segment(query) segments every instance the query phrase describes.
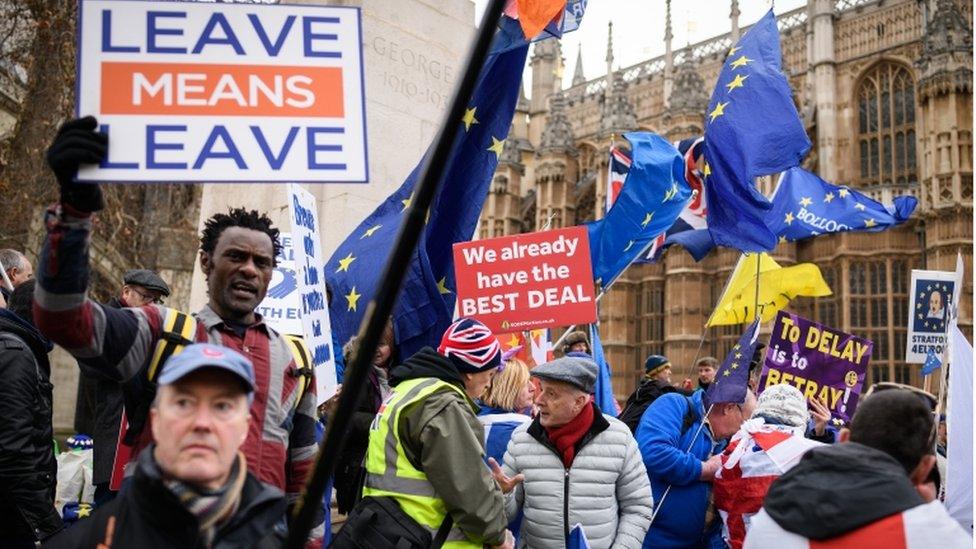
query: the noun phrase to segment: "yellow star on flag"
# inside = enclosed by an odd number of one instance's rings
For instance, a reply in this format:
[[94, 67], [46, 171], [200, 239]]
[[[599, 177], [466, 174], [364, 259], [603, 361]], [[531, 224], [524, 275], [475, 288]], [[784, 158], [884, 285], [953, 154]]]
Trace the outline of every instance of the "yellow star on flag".
[[724, 109], [730, 102], [721, 103], [723, 102], [718, 102], [715, 107], [713, 111], [709, 113], [710, 119], [710, 123], [720, 116], [724, 115]]
[[739, 343], [738, 345], [738, 343], [734, 345], [733, 349], [735, 350], [739, 350], [741, 348]]
[[731, 374], [731, 368], [730, 370], [726, 370], [723, 375], [726, 376], [730, 376]]
[[346, 257], [339, 260], [339, 267], [335, 273], [346, 271], [347, 273], [352, 262], [358, 259], [350, 253]]
[[628, 244], [624, 249], [623, 251], [625, 252], [627, 251], [633, 246], [634, 242], [633, 240], [630, 240]]
[[876, 225], [876, 221], [872, 218], [870, 218], [865, 221], [865, 227], [868, 228], [874, 227]]
[[866, 206], [860, 203], [858, 203], [854, 205], [855, 209], [863, 211], [866, 210]]
[[742, 55], [731, 63], [730, 66], [733, 68], [738, 68], [744, 66], [753, 60], [748, 58], [744, 55]]
[[824, 197], [823, 201], [825, 202], [823, 203], [829, 203], [834, 199], [834, 195], [833, 192], [828, 192]]
[[792, 221], [795, 219], [793, 214], [792, 212], [788, 212], [785, 216], [785, 220], [784, 220], [786, 224], [791, 225]]
[[439, 293], [443, 295], [452, 293], [446, 286], [446, 277], [442, 277], [437, 283]]
[[742, 354], [740, 353], [736, 353], [735, 355], [735, 359], [740, 359], [742, 356]]
[[730, 57], [736, 53], [737, 51], [741, 49], [741, 47], [735, 46], [734, 46], [729, 50], [728, 55], [728, 57]]
[[653, 212], [649, 213], [646, 213], [645, 217], [641, 224], [641, 227], [644, 228], [649, 224], [653, 217]]
[[409, 208], [412, 202], [413, 193], [407, 198], [401, 201], [402, 205], [403, 203], [403, 208], [402, 212]]
[[511, 349], [519, 345], [520, 341], [516, 334], [512, 333], [514, 334], [511, 334], [511, 338], [507, 341], [505, 343], [508, 349]]
[[838, 195], [842, 198], [846, 198], [849, 194], [849, 190], [845, 188], [841, 188], [838, 192]]
[[356, 311], [357, 303], [361, 295], [356, 292], [355, 286], [353, 286], [349, 294], [344, 296], [347, 300], [348, 308], [347, 306], [347, 311]]
[[376, 231], [382, 227], [382, 225], [376, 225], [366, 230], [360, 238], [361, 239], [368, 237], [371, 237]]
[[469, 131], [471, 126], [480, 122], [475, 118], [475, 112], [477, 107], [472, 107], [466, 110], [462, 118], [466, 131]]
[[788, 242], [788, 241], [785, 236], [780, 235], [778, 243], [780, 244], [784, 244]]
[[503, 148], [504, 140], [499, 140], [492, 135], [492, 145], [486, 149], [495, 153], [497, 159], [499, 158]]
[[91, 516], [91, 507], [86, 504], [84, 504], [79, 506], [77, 513], [78, 518], [85, 518]]
[[748, 77], [748, 75], [744, 76], [740, 74], [737, 74], [734, 79], [734, 80], [727, 84], [726, 85], [729, 93], [733, 90], [744, 86], [744, 82]]
[[712, 172], [711, 171], [710, 165], [706, 162], [704, 165], [703, 171], [703, 175], [706, 177], [710, 176]]
[[802, 207], [806, 207], [811, 205], [812, 203], [812, 199], [808, 197], [803, 197], [799, 202], [799, 203]]

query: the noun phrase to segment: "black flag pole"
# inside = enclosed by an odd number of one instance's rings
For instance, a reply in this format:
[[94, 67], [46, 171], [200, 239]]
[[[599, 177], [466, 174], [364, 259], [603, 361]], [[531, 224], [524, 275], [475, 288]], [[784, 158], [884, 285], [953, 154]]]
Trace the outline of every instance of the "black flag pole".
[[403, 266], [408, 264], [418, 244], [428, 210], [442, 181], [463, 117], [490, 49], [491, 43], [505, 4], [505, 0], [491, 0], [486, 8], [474, 42], [468, 54], [463, 77], [456, 86], [452, 101], [421, 172], [415, 194], [388, 259], [374, 300], [368, 304], [359, 333], [360, 345], [347, 369], [345, 381], [334, 416], [330, 420], [313, 469], [294, 512], [294, 519], [285, 545], [286, 549], [301, 549], [305, 543], [321, 504], [327, 481], [334, 471], [337, 459], [345, 444], [351, 418], [356, 402], [366, 383], [370, 363], [392, 311], [406, 272]]

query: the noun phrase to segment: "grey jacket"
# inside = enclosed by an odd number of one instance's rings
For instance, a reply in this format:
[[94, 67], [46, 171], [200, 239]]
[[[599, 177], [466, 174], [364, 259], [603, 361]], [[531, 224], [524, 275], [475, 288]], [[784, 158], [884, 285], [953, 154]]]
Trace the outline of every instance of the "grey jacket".
[[506, 496], [506, 513], [511, 520], [521, 508], [524, 513], [519, 547], [564, 547], [568, 533], [577, 523], [581, 524], [592, 549], [640, 548], [649, 526], [652, 512], [652, 498], [648, 478], [637, 444], [627, 426], [615, 418], [602, 414], [597, 407], [593, 425], [580, 442], [570, 469], [565, 468], [559, 455], [537, 418], [532, 423], [518, 427], [513, 434], [504, 458], [503, 469], [508, 476], [523, 474], [526, 480]]

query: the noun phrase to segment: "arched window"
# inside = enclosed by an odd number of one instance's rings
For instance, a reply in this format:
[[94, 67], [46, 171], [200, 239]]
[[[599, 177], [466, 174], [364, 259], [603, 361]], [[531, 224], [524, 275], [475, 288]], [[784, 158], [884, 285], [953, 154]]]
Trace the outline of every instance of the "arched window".
[[915, 130], [915, 101], [914, 82], [908, 69], [901, 65], [884, 63], [876, 66], [863, 76], [857, 91], [856, 100], [858, 107], [857, 148], [859, 156], [859, 181], [861, 185], [868, 186], [887, 184], [905, 185], [917, 182]]

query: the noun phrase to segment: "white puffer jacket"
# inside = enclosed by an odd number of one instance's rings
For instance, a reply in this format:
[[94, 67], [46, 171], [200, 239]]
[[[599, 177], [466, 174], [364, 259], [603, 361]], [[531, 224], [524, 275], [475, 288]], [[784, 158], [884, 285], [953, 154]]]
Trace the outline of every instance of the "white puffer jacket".
[[565, 547], [567, 532], [577, 523], [581, 524], [592, 549], [640, 548], [649, 526], [652, 512], [652, 497], [647, 474], [636, 442], [627, 426], [615, 418], [597, 413], [593, 425], [581, 442], [581, 446], [568, 470], [537, 419], [516, 429], [506, 451], [502, 467], [507, 475], [523, 474], [526, 480], [506, 496], [506, 513], [511, 521], [520, 507], [524, 512], [519, 547], [540, 548]]

